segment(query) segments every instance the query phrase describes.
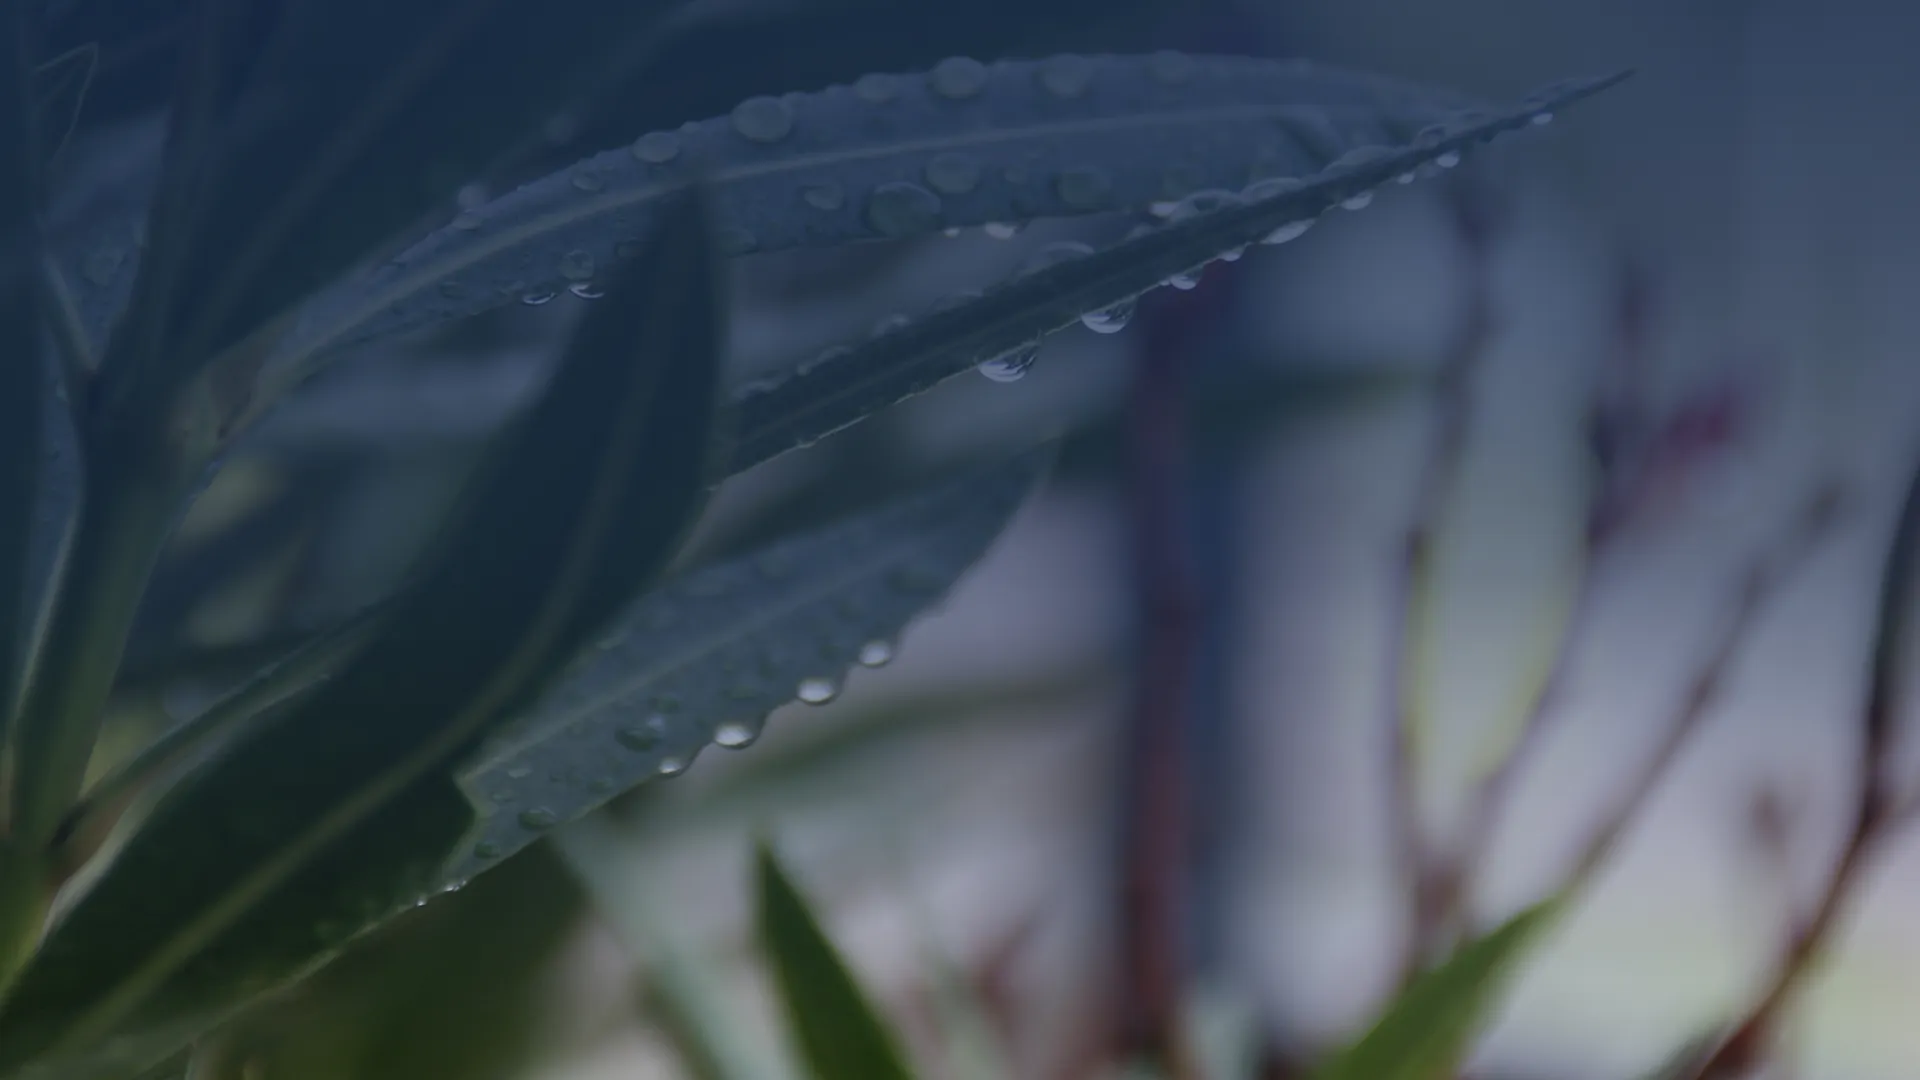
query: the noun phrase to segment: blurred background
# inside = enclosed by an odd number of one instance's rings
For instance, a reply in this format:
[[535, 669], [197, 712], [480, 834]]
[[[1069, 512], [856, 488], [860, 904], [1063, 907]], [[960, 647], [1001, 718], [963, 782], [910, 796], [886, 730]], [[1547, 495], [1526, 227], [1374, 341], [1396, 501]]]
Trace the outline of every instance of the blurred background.
[[[969, 376], [730, 484], [696, 546], [704, 559], [861, 507], [953, 466], [1067, 432], [1062, 468], [952, 597], [825, 707], [789, 706], [747, 752], [714, 751], [396, 926], [231, 1033], [238, 1076], [574, 1080], [702, 1076], [689, 1048], [705, 1030], [753, 1076], [792, 1075], [751, 935], [750, 841], [772, 836], [855, 968], [935, 1077], [1109, 1076], [1183, 1024], [1221, 1075], [1287, 1076], [1370, 1018], [1405, 969], [1459, 927], [1492, 923], [1578, 875], [1587, 889], [1526, 970], [1472, 1066], [1486, 1080], [1629, 1078], [1748, 1013], [1827, 888], [1854, 815], [1874, 605], [1920, 407], [1920, 144], [1913, 137], [1920, 11], [1880, 0], [1400, 0], [1190, 0], [1177, 5], [714, 3], [714, 38], [784, 91], [949, 56], [1176, 49], [1311, 57], [1510, 100], [1549, 80], [1635, 66], [1638, 76], [1535, 135], [1209, 272], [1195, 290], [1154, 295], [1124, 332], [1059, 334], [1017, 383]], [[487, 433], [525, 397], [579, 305], [564, 295], [331, 371], [260, 430], [190, 519], [150, 606], [150, 625], [122, 700], [129, 742], [295, 635], [378, 595], [404, 566]], [[1850, 1080], [1920, 1077], [1920, 853], [1891, 827], [1857, 874], [1768, 1075]], [[1100, 220], [737, 262], [736, 362], [743, 373], [866, 334], [878, 320], [999, 279], [1042, 243], [1114, 229]], [[56, 43], [102, 42], [103, 65], [69, 161], [76, 177], [103, 176], [152, 130], [176, 5], [52, 0], [45, 15]], [[549, 167], [632, 138], [662, 111], [732, 105], [692, 70], [662, 72], [632, 114], [553, 133]], [[782, 34], [735, 15], [791, 10], [808, 13]]]

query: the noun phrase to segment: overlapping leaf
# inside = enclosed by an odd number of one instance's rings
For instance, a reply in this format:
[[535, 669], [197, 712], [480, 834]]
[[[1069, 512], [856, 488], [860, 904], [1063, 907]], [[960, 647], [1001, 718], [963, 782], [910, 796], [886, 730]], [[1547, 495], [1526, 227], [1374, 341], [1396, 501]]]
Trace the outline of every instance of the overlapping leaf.
[[1483, 1026], [1490, 1020], [1515, 970], [1562, 911], [1565, 898], [1556, 898], [1526, 909], [1485, 935], [1466, 942], [1437, 967], [1421, 974], [1391, 1003], [1367, 1033], [1316, 1073], [1316, 1080], [1452, 1080]]
[[805, 899], [791, 881], [772, 850], [763, 844], [756, 851], [757, 919], [761, 943], [769, 959], [790, 1032], [812, 1075], [822, 1080], [909, 1080], [913, 1077], [897, 1039], [862, 990]]
[[885, 662], [901, 629], [943, 595], [999, 535], [1051, 459], [1051, 452], [1035, 451], [834, 526], [769, 546], [750, 556], [691, 571], [644, 598], [621, 618], [532, 711], [499, 732], [457, 775], [481, 820], [470, 847], [452, 864], [450, 882], [464, 880], [561, 824], [651, 777], [678, 772], [717, 738], [740, 745], [756, 736], [770, 711], [801, 696], [830, 697], [855, 664]]
[[1378, 147], [1347, 155], [1301, 182], [1251, 186], [1243, 199], [1221, 200], [1221, 208], [1195, 213], [1096, 253], [1047, 265], [992, 289], [983, 296], [953, 304], [859, 345], [834, 349], [738, 398], [738, 426], [729, 469], [738, 472], [794, 447], [803, 446], [978, 364], [1034, 347], [1045, 335], [1077, 323], [1083, 315], [1114, 308], [1176, 276], [1279, 233], [1431, 164], [1452, 162], [1464, 151], [1501, 134], [1533, 125], [1553, 112], [1620, 81], [1618, 76], [1556, 84], [1499, 113], [1461, 112], [1394, 150]]
[[470, 822], [470, 811], [441, 771], [497, 721], [530, 703], [584, 641], [666, 563], [709, 489], [724, 321], [703, 203], [685, 196], [646, 253], [614, 281], [610, 303], [584, 324], [540, 402], [501, 440], [449, 528], [444, 551], [427, 562], [356, 658], [318, 688], [280, 704], [167, 794], [100, 880], [58, 925], [0, 1014], [0, 1066], [8, 1076], [86, 1076], [147, 1062], [171, 1051], [247, 995], [297, 974], [346, 937], [432, 890], [441, 861]]
[[991, 223], [1129, 210], [1207, 189], [1239, 189], [1258, 179], [1309, 175], [1356, 146], [1405, 143], [1426, 126], [1452, 118], [1471, 103], [1460, 95], [1302, 62], [1163, 53], [1146, 56], [1075, 56], [984, 64], [952, 58], [921, 74], [876, 74], [819, 92], [749, 99], [728, 114], [645, 135], [628, 147], [606, 151], [465, 214], [370, 274], [334, 289], [304, 312], [300, 326], [269, 363], [267, 399], [305, 374], [326, 353], [526, 298], [538, 299], [585, 285], [620, 259], [629, 241], [657, 217], [660, 196], [696, 168], [713, 177], [722, 240], [736, 253], [828, 246]]
[[[392, 238], [627, 62], [672, 6], [669, 0], [637, 0], [608, 7], [591, 18], [560, 18], [540, 5], [504, 0], [293, 0], [264, 50], [243, 33], [245, 7], [216, 1], [204, 4], [196, 40], [210, 44], [198, 62], [207, 74], [185, 92], [206, 100], [175, 102], [176, 113], [191, 116], [204, 105], [205, 131], [182, 125], [167, 160], [153, 242], [169, 256], [135, 288], [133, 325], [117, 336], [103, 364], [105, 408], [112, 410], [158, 387], [171, 388]], [[166, 193], [191, 189], [192, 196], [170, 203]]]

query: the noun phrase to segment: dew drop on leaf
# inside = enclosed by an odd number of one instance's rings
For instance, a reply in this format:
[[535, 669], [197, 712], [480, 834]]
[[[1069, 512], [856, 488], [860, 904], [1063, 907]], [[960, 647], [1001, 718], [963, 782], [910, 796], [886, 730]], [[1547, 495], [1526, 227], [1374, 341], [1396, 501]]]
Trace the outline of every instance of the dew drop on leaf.
[[919, 185], [901, 180], [879, 185], [868, 198], [865, 215], [867, 224], [883, 236], [902, 237], [931, 231], [941, 225], [942, 202], [937, 194]]
[[685, 771], [688, 763], [684, 758], [669, 756], [661, 759], [656, 766], [657, 775], [668, 777], [677, 775]]
[[736, 106], [731, 115], [732, 124], [736, 132], [748, 140], [763, 143], [775, 143], [785, 138], [793, 131], [794, 117], [792, 108], [781, 99], [765, 96], [758, 96], [747, 99]]
[[558, 816], [552, 811], [543, 807], [535, 807], [522, 811], [518, 816], [517, 820], [522, 827], [531, 830], [543, 830], [551, 828], [558, 823]]
[[1458, 151], [1447, 151], [1437, 156], [1434, 160], [1435, 164], [1444, 169], [1450, 169], [1459, 165], [1462, 157]]
[[1035, 342], [1009, 353], [985, 361], [978, 365], [979, 372], [990, 381], [1001, 383], [1011, 383], [1021, 380], [1033, 366], [1037, 360], [1040, 349], [1039, 343]]
[[1350, 211], [1357, 211], [1367, 208], [1373, 201], [1373, 193], [1369, 191], [1363, 191], [1347, 198], [1340, 203], [1341, 207]]
[[597, 288], [590, 282], [577, 282], [569, 286], [569, 292], [580, 299], [597, 299], [605, 296], [604, 290]]
[[655, 714], [640, 724], [624, 726], [616, 732], [616, 739], [623, 747], [636, 752], [647, 752], [657, 747], [663, 739], [666, 729], [664, 717]]
[[1173, 275], [1164, 283], [1180, 291], [1190, 291], [1198, 287], [1202, 278], [1203, 268], [1196, 268]]
[[988, 222], [983, 227], [983, 232], [990, 238], [998, 240], [1010, 240], [1019, 234], [1023, 226], [1019, 223], [997, 222]]
[[571, 183], [574, 188], [584, 193], [595, 193], [605, 189], [605, 181], [599, 174], [587, 171], [574, 173], [571, 179]]
[[652, 164], [664, 164], [673, 160], [679, 155], [681, 149], [679, 140], [672, 132], [656, 131], [641, 136], [632, 144], [631, 151], [634, 158], [640, 161]]
[[980, 61], [964, 57], [953, 57], [940, 62], [928, 73], [929, 84], [937, 95], [953, 100], [964, 100], [978, 95], [984, 88], [988, 79], [987, 69]]
[[727, 749], [742, 749], [752, 744], [758, 737], [761, 729], [744, 721], [730, 721], [719, 725], [715, 730], [713, 740], [715, 744]]
[[530, 306], [539, 306], [548, 303], [554, 299], [556, 295], [553, 291], [540, 291], [527, 293], [521, 296], [521, 303]]
[[839, 183], [831, 180], [822, 180], [807, 185], [802, 192], [802, 198], [810, 206], [821, 211], [833, 211], [842, 208], [845, 203], [845, 192]]
[[1299, 238], [1307, 232], [1313, 224], [1313, 219], [1305, 219], [1280, 226], [1269, 233], [1262, 239], [1261, 243], [1269, 246], [1283, 244]]
[[1135, 309], [1135, 301], [1126, 301], [1101, 310], [1083, 314], [1081, 320], [1086, 328], [1100, 334], [1113, 334], [1124, 330], [1132, 319]]
[[884, 666], [893, 659], [894, 651], [893, 644], [881, 638], [863, 644], [858, 654], [858, 661], [863, 667], [876, 668]]
[[820, 677], [811, 677], [800, 681], [794, 695], [805, 704], [820, 706], [831, 702], [838, 695], [838, 687], [831, 679]]
[[1093, 76], [1093, 63], [1083, 56], [1067, 54], [1052, 57], [1042, 62], [1039, 69], [1039, 82], [1047, 92], [1059, 98], [1070, 99], [1083, 96], [1089, 87]]

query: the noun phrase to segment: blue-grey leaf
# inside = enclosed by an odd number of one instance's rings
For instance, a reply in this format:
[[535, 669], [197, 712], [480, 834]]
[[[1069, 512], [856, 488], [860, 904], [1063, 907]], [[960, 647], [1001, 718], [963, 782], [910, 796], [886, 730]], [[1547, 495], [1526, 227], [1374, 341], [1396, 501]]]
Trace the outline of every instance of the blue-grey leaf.
[[853, 666], [885, 662], [905, 625], [940, 599], [999, 535], [1052, 457], [1038, 450], [826, 529], [775, 544], [755, 554], [688, 572], [644, 598], [524, 717], [499, 731], [456, 775], [482, 821], [471, 843], [451, 867], [450, 881], [461, 881], [567, 821], [648, 779], [678, 773], [715, 740], [740, 746], [756, 737], [769, 712], [798, 698], [830, 698]]
[[1007, 375], [1017, 375], [1046, 335], [1079, 323], [1086, 314], [1120, 309], [1148, 290], [1189, 274], [1216, 258], [1260, 242], [1282, 242], [1318, 216], [1340, 205], [1357, 206], [1378, 187], [1431, 166], [1455, 164], [1463, 151], [1506, 132], [1523, 129], [1625, 76], [1558, 83], [1497, 114], [1471, 110], [1423, 131], [1398, 148], [1373, 147], [1350, 152], [1306, 179], [1257, 181], [1239, 194], [1223, 192], [1189, 200], [1172, 209], [1169, 222], [1097, 253], [1088, 248], [1046, 250], [1028, 271], [978, 297], [958, 297], [923, 317], [857, 344], [829, 349], [782, 375], [772, 376], [739, 396], [735, 443], [728, 470], [739, 472], [794, 447], [804, 446], [959, 373], [992, 362]]
[[697, 169], [713, 181], [721, 241], [739, 254], [935, 233], [948, 228], [1131, 210], [1209, 189], [1237, 190], [1260, 178], [1308, 176], [1353, 147], [1397, 144], [1475, 104], [1463, 95], [1298, 61], [1160, 53], [1146, 56], [1064, 56], [987, 64], [955, 58], [915, 74], [875, 74], [818, 92], [751, 99], [724, 115], [645, 135], [464, 214], [369, 275], [349, 280], [311, 305], [263, 372], [262, 398], [271, 399], [329, 352], [587, 282], [623, 258], [631, 240], [659, 214], [659, 197]]

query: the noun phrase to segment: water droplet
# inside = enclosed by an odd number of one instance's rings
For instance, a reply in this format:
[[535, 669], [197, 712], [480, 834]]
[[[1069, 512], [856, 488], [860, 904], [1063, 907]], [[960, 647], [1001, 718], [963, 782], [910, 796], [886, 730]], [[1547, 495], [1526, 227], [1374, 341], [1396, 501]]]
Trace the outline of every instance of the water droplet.
[[542, 830], [551, 828], [558, 824], [559, 818], [552, 810], [542, 807], [536, 807], [524, 810], [519, 814], [517, 820], [522, 827], [531, 830]]
[[496, 843], [489, 841], [479, 841], [475, 846], [473, 850], [475, 857], [483, 859], [490, 859], [497, 858], [500, 853], [500, 848]]
[[940, 62], [929, 72], [928, 81], [935, 93], [943, 97], [954, 100], [964, 100], [978, 95], [985, 87], [988, 77], [986, 66], [974, 59], [963, 57], [953, 57]]
[[1164, 85], [1178, 85], [1189, 81], [1192, 77], [1196, 66], [1194, 60], [1186, 54], [1173, 51], [1163, 50], [1148, 56], [1148, 73], [1153, 80]]
[[666, 730], [666, 723], [663, 716], [653, 714], [640, 724], [624, 726], [616, 732], [616, 741], [625, 748], [637, 752], [647, 752], [656, 748], [663, 740]]
[[633, 157], [640, 161], [652, 164], [665, 164], [675, 159], [681, 152], [680, 140], [672, 133], [661, 131], [656, 131], [641, 136], [632, 144], [631, 151]]
[[1348, 211], [1357, 211], [1367, 208], [1373, 200], [1373, 193], [1369, 191], [1363, 191], [1341, 201], [1340, 206]]
[[574, 174], [571, 179], [571, 183], [574, 188], [584, 193], [595, 193], [605, 189], [605, 181], [601, 176], [592, 172], [582, 171]]
[[1544, 126], [1552, 123], [1555, 115], [1550, 111], [1543, 111], [1533, 114], [1529, 119], [1529, 123], [1534, 126]]
[[569, 286], [569, 292], [578, 298], [591, 300], [605, 297], [605, 291], [596, 287], [590, 282], [577, 282]]
[[657, 774], [664, 777], [676, 776], [686, 770], [688, 763], [684, 758], [669, 756], [661, 759], [656, 766]]
[[1105, 170], [1087, 165], [1064, 170], [1056, 177], [1054, 185], [1056, 193], [1063, 203], [1077, 209], [1094, 209], [1106, 204], [1109, 200], [1112, 192], [1112, 179]]
[[1016, 237], [1023, 228], [1023, 223], [995, 222], [988, 222], [983, 227], [983, 232], [990, 238], [998, 240], [1007, 240]]
[[1180, 291], [1190, 291], [1198, 287], [1202, 278], [1203, 268], [1194, 268], [1174, 275], [1167, 279], [1166, 284]]
[[1417, 172], [1411, 170], [1400, 174], [1395, 179], [1396, 183], [1403, 185], [1410, 185], [1417, 179]]
[[571, 281], [582, 281], [590, 279], [594, 275], [595, 265], [592, 254], [584, 250], [577, 249], [568, 252], [561, 257], [558, 264], [558, 271], [561, 276]]
[[1299, 238], [1311, 228], [1314, 223], [1312, 219], [1304, 219], [1279, 226], [1262, 239], [1261, 243], [1269, 246], [1283, 244]]
[[952, 226], [942, 230], [942, 237], [949, 239], [956, 239], [963, 235], [964, 229], [959, 226]]
[[857, 659], [861, 665], [870, 668], [877, 668], [886, 665], [894, 657], [894, 646], [884, 639], [876, 639], [863, 645], [859, 651]]
[[1098, 311], [1085, 313], [1081, 318], [1082, 324], [1088, 329], [1101, 334], [1110, 334], [1117, 333], [1125, 329], [1132, 319], [1135, 309], [1135, 302], [1130, 300]]
[[450, 224], [451, 228], [457, 231], [472, 232], [482, 228], [483, 221], [479, 216], [469, 213], [463, 213], [456, 216]]
[[720, 724], [714, 731], [713, 740], [715, 744], [727, 749], [742, 749], [752, 744], [760, 735], [760, 726], [743, 721], [731, 721]]
[[531, 775], [531, 768], [523, 765], [510, 767], [505, 774], [509, 779], [517, 780], [526, 778]]
[[831, 679], [820, 677], [810, 677], [801, 681], [795, 691], [795, 695], [800, 701], [812, 705], [824, 705], [832, 701], [838, 694], [838, 687]]
[[1223, 252], [1218, 256], [1219, 260], [1224, 262], [1231, 263], [1239, 261], [1245, 254], [1246, 248], [1243, 246]]
[[877, 321], [871, 331], [871, 337], [878, 338], [908, 326], [912, 321], [910, 317], [903, 314], [896, 313], [884, 317]]
[[875, 73], [862, 76], [853, 85], [853, 92], [864, 101], [874, 104], [880, 104], [892, 101], [898, 96], [898, 87], [894, 78], [888, 75]]
[[1176, 200], [1169, 200], [1165, 201], [1158, 201], [1150, 203], [1148, 209], [1153, 216], [1165, 219], [1173, 217], [1180, 210], [1181, 202]]
[[1038, 76], [1043, 89], [1057, 97], [1071, 99], [1083, 96], [1093, 79], [1094, 64], [1084, 56], [1068, 54], [1051, 57], [1041, 63]]
[[529, 306], [540, 306], [552, 301], [557, 294], [549, 290], [525, 293], [520, 299], [522, 303]]
[[901, 237], [932, 231], [940, 226], [942, 204], [938, 195], [916, 184], [895, 180], [878, 186], [868, 198], [865, 214], [867, 224], [882, 236]]
[[978, 159], [970, 155], [955, 153], [940, 153], [930, 159], [924, 168], [924, 175], [930, 187], [941, 194], [954, 195], [966, 194], [977, 187], [982, 177], [983, 167]]
[[1035, 342], [1009, 353], [985, 361], [978, 365], [978, 369], [983, 376], [991, 381], [1002, 383], [1016, 382], [1023, 378], [1036, 362], [1040, 349], [1039, 343]]
[[1434, 159], [1434, 163], [1443, 169], [1450, 169], [1459, 165], [1462, 157], [1458, 151], [1448, 151], [1439, 155]]
[[836, 181], [824, 180], [807, 185], [802, 192], [803, 200], [810, 206], [821, 211], [834, 211], [842, 208], [845, 203], [845, 191]]
[[731, 115], [732, 124], [736, 132], [748, 140], [763, 143], [775, 143], [785, 138], [793, 131], [794, 121], [793, 109], [785, 102], [775, 97], [758, 96], [747, 99], [735, 107]]

